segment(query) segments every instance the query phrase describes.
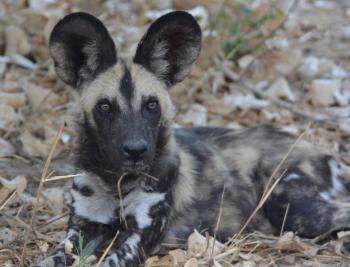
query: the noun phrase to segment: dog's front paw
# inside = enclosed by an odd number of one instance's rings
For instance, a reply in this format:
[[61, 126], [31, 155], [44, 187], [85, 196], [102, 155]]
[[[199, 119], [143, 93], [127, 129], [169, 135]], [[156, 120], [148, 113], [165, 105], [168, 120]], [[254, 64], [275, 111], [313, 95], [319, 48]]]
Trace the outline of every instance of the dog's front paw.
[[55, 254], [50, 256], [39, 263], [29, 266], [31, 267], [64, 267], [69, 266], [69, 263], [67, 261], [66, 255], [62, 252], [59, 252]]

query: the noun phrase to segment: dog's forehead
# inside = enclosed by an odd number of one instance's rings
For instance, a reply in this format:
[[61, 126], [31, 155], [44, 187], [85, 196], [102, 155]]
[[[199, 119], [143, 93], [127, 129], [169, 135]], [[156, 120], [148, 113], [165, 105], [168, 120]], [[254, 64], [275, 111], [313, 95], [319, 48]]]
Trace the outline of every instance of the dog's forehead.
[[117, 88], [119, 88], [121, 79], [123, 75], [124, 70], [123, 69], [123, 64], [118, 63], [99, 75], [90, 83], [84, 87], [81, 91], [80, 104], [82, 108], [86, 112], [90, 112], [94, 107], [96, 103], [99, 99], [105, 98], [111, 100], [115, 98], [121, 98], [121, 94]]
[[91, 112], [99, 99], [107, 99], [116, 101], [121, 111], [131, 109], [137, 111], [140, 107], [143, 100], [151, 96], [157, 98], [164, 112], [165, 111], [172, 109], [171, 101], [165, 84], [162, 82], [153, 74], [140, 65], [119, 60], [116, 64], [103, 73], [102, 73], [82, 90], [80, 101], [82, 107], [85, 112]]

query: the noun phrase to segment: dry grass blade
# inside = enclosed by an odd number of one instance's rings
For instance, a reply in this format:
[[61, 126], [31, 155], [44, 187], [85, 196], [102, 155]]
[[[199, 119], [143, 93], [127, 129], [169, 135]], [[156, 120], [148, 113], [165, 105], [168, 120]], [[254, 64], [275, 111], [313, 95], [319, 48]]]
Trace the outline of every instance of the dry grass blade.
[[6, 198], [8, 199], [4, 199], [6, 200], [1, 204], [0, 209], [1, 210], [5, 207], [10, 200], [15, 196], [17, 191], [15, 190]]
[[276, 167], [271, 175], [268, 180], [268, 182], [265, 188], [262, 198], [265, 198], [265, 196], [269, 190], [271, 184], [274, 178], [275, 177], [276, 177], [278, 172], [280, 171], [283, 164], [284, 164], [291, 153], [299, 143], [306, 133], [307, 129], [309, 129], [309, 125], [306, 130], [300, 134], [296, 140], [292, 145], [279, 163]]
[[156, 181], [159, 181], [159, 178], [156, 177], [144, 172], [141, 172], [141, 174], [147, 177]]
[[238, 233], [234, 236], [233, 241], [235, 241], [239, 238], [246, 228], [251, 221], [255, 216], [258, 211], [260, 210], [267, 200], [268, 198], [275, 188], [285, 173], [285, 170], [275, 181], [271, 187], [267, 190], [265, 195], [263, 195], [263, 196], [256, 207], [247, 220]]
[[39, 228], [44, 227], [53, 223], [67, 216], [69, 216], [70, 212], [65, 212], [67, 213], [64, 213], [61, 215], [53, 218], [49, 220], [44, 223], [38, 225]]
[[41, 194], [44, 187], [44, 183], [47, 176], [48, 170], [53, 157], [54, 152], [64, 128], [64, 125], [62, 124], [54, 139], [53, 144], [52, 144], [47, 158], [41, 176], [39, 185], [36, 196], [36, 200], [32, 215], [30, 222], [30, 226], [27, 232], [23, 247], [20, 263], [20, 266], [24, 267], [24, 263], [26, 254], [26, 249], [29, 238], [30, 235], [33, 227], [34, 220], [35, 220], [39, 205]]
[[290, 203], [288, 203], [286, 209], [282, 224], [280, 232], [280, 236], [282, 236], [282, 234], [283, 234], [286, 221], [289, 211]]
[[236, 241], [238, 238], [244, 231], [250, 222], [265, 203], [287, 170], [284, 170], [280, 176], [276, 179], [275, 178], [278, 173], [281, 169], [283, 165], [284, 164], [291, 153], [299, 143], [306, 133], [307, 129], [304, 132], [300, 134], [296, 140], [289, 149], [285, 155], [276, 167], [269, 178], [260, 201], [259, 202], [257, 206], [247, 220], [240, 230], [229, 242]]
[[223, 188], [221, 197], [220, 202], [219, 211], [217, 220], [214, 232], [214, 238], [211, 250], [211, 254], [210, 258], [212, 258], [213, 257], [215, 245], [217, 232], [219, 229], [221, 221], [222, 215], [222, 211], [224, 199], [225, 189], [225, 185]]
[[44, 180], [46, 181], [43, 182], [47, 183], [46, 182], [56, 181], [59, 180], [72, 178], [84, 175], [81, 173], [79, 174], [64, 175], [60, 176], [54, 176], [50, 178]]
[[100, 267], [100, 266], [107, 254], [110, 250], [114, 244], [117, 237], [118, 237], [119, 233], [119, 231], [118, 231], [106, 249], [99, 260], [96, 265], [96, 267]]

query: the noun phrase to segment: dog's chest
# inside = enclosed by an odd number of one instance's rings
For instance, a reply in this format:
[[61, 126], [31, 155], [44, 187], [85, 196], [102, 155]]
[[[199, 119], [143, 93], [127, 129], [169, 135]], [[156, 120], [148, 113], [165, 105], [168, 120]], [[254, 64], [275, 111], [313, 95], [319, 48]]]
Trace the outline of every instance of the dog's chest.
[[139, 229], [144, 229], [152, 225], [151, 209], [153, 208], [165, 200], [166, 194], [147, 190], [141, 184], [130, 191], [126, 196], [119, 198], [117, 186], [113, 189], [105, 184], [96, 176], [87, 174], [83, 176], [75, 178], [72, 193], [73, 200], [72, 202], [72, 206], [74, 214], [94, 222], [105, 224], [111, 224], [117, 221], [120, 221], [120, 218], [130, 221]]

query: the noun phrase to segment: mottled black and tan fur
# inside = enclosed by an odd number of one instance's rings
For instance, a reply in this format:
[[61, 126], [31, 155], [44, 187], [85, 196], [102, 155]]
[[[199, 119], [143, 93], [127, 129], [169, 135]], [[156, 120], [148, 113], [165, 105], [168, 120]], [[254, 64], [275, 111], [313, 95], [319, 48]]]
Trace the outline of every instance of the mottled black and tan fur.
[[[103, 262], [103, 266], [139, 266], [146, 256], [158, 249], [164, 243], [170, 244], [183, 243], [193, 230], [206, 230], [213, 234], [223, 190], [225, 186], [221, 223], [216, 236], [220, 240], [224, 241], [238, 231], [256, 206], [261, 197], [269, 176], [295, 141], [295, 137], [274, 128], [265, 126], [239, 131], [221, 128], [172, 128], [174, 109], [167, 90], [173, 85], [181, 81], [189, 74], [191, 66], [198, 56], [201, 48], [201, 30], [193, 17], [185, 12], [172, 12], [160, 18], [152, 24], [140, 42], [132, 63], [127, 63], [117, 56], [114, 44], [104, 25], [93, 16], [83, 13], [75, 13], [67, 16], [55, 26], [50, 39], [50, 51], [58, 76], [66, 83], [77, 89], [80, 95], [78, 123], [78, 142], [76, 152], [76, 163], [86, 174], [75, 179], [72, 190], [73, 199], [67, 237], [76, 247], [79, 233], [83, 233], [85, 243], [95, 239], [95, 254], [98, 258], [116, 233], [120, 232], [116, 242]], [[303, 236], [312, 237], [334, 230], [350, 227], [350, 209], [349, 198], [350, 170], [334, 157], [304, 142], [296, 147], [280, 170], [286, 170], [282, 179], [261, 211], [249, 225], [248, 231], [257, 230], [272, 233], [279, 232], [288, 203], [289, 209], [284, 229], [294, 231]], [[68, 266], [72, 259], [64, 252], [64, 240], [54, 253], [37, 266]], [[122, 197], [121, 203], [117, 187], [118, 181], [121, 185]]]

